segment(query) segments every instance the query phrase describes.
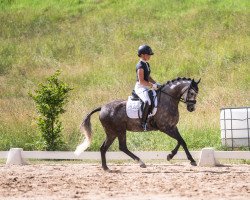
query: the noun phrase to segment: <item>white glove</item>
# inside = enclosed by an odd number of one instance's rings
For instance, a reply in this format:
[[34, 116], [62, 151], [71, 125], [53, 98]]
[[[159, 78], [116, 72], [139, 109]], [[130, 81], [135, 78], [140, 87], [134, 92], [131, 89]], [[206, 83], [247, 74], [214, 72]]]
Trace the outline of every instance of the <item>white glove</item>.
[[160, 83], [156, 83], [158, 89], [159, 88], [162, 86]]
[[158, 88], [157, 84], [155, 82], [153, 85], [152, 83], [152, 88], [153, 90], [157, 90]]

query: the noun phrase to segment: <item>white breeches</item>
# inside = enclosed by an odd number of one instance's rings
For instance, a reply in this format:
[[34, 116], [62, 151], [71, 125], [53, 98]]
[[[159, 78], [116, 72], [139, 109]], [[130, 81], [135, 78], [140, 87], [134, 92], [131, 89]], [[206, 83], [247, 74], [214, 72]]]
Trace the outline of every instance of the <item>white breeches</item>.
[[[141, 99], [144, 103], [147, 102], [148, 102], [149, 105], [151, 105], [151, 100], [150, 100], [148, 92], [149, 90], [146, 86], [140, 85], [139, 82], [136, 82], [134, 90], [135, 90], [135, 92]], [[155, 97], [156, 93], [153, 89], [152, 92], [153, 90], [153, 94]]]

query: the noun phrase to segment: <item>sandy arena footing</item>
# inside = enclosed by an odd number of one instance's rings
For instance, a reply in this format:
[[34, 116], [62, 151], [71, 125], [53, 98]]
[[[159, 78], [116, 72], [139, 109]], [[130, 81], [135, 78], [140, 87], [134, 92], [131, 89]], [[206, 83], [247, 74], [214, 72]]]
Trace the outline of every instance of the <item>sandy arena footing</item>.
[[108, 173], [103, 171], [99, 164], [74, 164], [67, 163], [65, 164], [36, 164], [21, 166], [14, 166], [0, 165], [0, 199], [13, 200], [39, 199], [44, 200], [78, 199], [89, 200], [101, 200], [105, 199], [116, 200], [157, 200], [161, 199], [178, 200], [183, 200], [187, 199], [194, 200], [224, 200], [228, 199], [237, 200], [246, 200], [250, 199], [250, 165], [241, 164], [237, 165], [233, 164], [219, 167], [195, 167], [191, 166], [187, 163], [173, 164], [148, 164], [146, 169], [141, 168], [136, 164], [110, 164], [109, 166], [113, 171], [113, 173]]

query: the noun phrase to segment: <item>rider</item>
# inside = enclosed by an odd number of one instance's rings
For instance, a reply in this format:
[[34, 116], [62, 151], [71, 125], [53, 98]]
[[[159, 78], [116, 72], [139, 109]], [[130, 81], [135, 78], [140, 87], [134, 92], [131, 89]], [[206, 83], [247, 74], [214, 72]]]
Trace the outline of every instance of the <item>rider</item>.
[[142, 115], [142, 126], [145, 131], [147, 130], [147, 119], [149, 112], [149, 108], [151, 104], [151, 101], [148, 93], [151, 88], [152, 90], [154, 95], [156, 94], [155, 90], [159, 87], [160, 84], [156, 83], [150, 75], [151, 69], [150, 71], [150, 66], [148, 62], [152, 54], [153, 55], [154, 54], [150, 46], [146, 45], [141, 45], [138, 50], [138, 55], [140, 59], [136, 66], [137, 81], [134, 88], [135, 92], [140, 98], [144, 103], [144, 107]]

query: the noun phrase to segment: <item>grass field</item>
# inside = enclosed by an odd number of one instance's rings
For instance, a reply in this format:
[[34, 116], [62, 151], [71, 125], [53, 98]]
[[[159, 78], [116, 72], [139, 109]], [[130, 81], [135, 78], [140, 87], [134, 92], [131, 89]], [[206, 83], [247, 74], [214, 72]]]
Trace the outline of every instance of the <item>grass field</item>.
[[[184, 105], [180, 105], [180, 116], [179, 129], [191, 150], [212, 146], [218, 149], [222, 149], [220, 139], [219, 115], [221, 107], [250, 106], [250, 72], [249, 68], [250, 36], [250, 2], [246, 0], [147, 0], [126, 0], [122, 1], [112, 0], [0, 0], [0, 130], [0, 150], [7, 150], [11, 147], [21, 147], [27, 150], [41, 149], [43, 142], [38, 131], [35, 119], [37, 115], [34, 104], [28, 93], [36, 88], [37, 84], [43, 81], [58, 69], [62, 70], [61, 79], [74, 88], [70, 96], [70, 100], [66, 108], [67, 112], [62, 117], [64, 130], [62, 134], [67, 144], [67, 150], [73, 150], [82, 138], [79, 130], [79, 126], [83, 117], [94, 108], [114, 99], [126, 99], [133, 89], [135, 82], [135, 65], [138, 60], [136, 53], [138, 46], [147, 42], [153, 49], [155, 53], [151, 60], [152, 75], [157, 81], [162, 83], [179, 76], [191, 77], [196, 79], [201, 78], [200, 91], [196, 112], [189, 114]], [[128, 147], [132, 150], [170, 150], [175, 146], [176, 142], [158, 131], [148, 133], [128, 133]], [[98, 150], [105, 137], [96, 114], [93, 119], [94, 140], [90, 150]], [[117, 141], [110, 149], [118, 150]]]

